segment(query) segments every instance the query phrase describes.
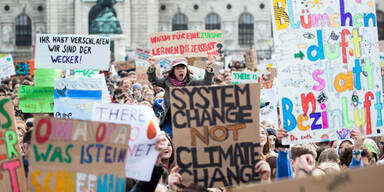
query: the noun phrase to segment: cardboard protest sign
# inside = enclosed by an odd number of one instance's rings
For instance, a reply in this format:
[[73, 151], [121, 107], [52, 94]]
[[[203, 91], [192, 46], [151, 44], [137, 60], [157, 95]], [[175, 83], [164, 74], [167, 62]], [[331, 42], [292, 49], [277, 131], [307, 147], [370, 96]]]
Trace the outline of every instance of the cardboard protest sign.
[[242, 85], [219, 86], [205, 87], [186, 87], [180, 88], [172, 87], [170, 91], [171, 101], [171, 115], [173, 131], [173, 141], [175, 148], [176, 162], [180, 169], [179, 173], [183, 176], [182, 184], [188, 186], [191, 182], [208, 187], [239, 185], [259, 181], [259, 175], [253, 171], [254, 165], [258, 162], [260, 146], [259, 139], [259, 130], [260, 84], [244, 84]]
[[92, 115], [93, 105], [96, 103], [108, 103], [103, 100], [103, 90], [106, 91], [102, 83], [106, 81], [102, 78], [63, 78], [61, 79], [56, 79], [55, 82], [54, 98], [55, 96], [54, 115], [57, 118], [65, 118], [85, 120], [92, 120]]
[[287, 192], [322, 192], [327, 191], [331, 192], [335, 191], [340, 192], [346, 192], [377, 191], [382, 191], [381, 187], [382, 185], [382, 179], [384, 175], [384, 165], [365, 168], [353, 169], [340, 172], [336, 174], [330, 174], [318, 176], [312, 177], [314, 176], [295, 179], [289, 179], [277, 181], [270, 184], [261, 184], [237, 187], [230, 190], [232, 192], [253, 192], [257, 191], [270, 192], [282, 191]]
[[233, 71], [232, 74], [232, 84], [237, 84], [254, 83], [259, 83], [261, 80], [261, 74], [258, 72], [239, 72]]
[[105, 36], [93, 35], [71, 35], [49, 34], [36, 34], [36, 68], [46, 68], [69, 69], [89, 69], [108, 70], [110, 61], [110, 38]]
[[260, 96], [260, 123], [262, 123], [264, 121], [270, 121], [274, 123], [275, 128], [279, 127], [278, 126], [278, 119], [277, 104], [278, 98], [275, 89], [261, 89]]
[[54, 88], [52, 87], [42, 87], [30, 86], [20, 85], [19, 88], [19, 106], [23, 113], [53, 113], [54, 97]]
[[26, 187], [27, 185], [21, 151], [19, 146], [18, 137], [16, 130], [15, 120], [14, 113], [14, 107], [10, 98], [4, 97], [0, 97], [0, 136], [1, 140], [0, 149], [0, 176], [0, 185], [1, 191], [26, 191]]
[[222, 53], [223, 53], [222, 49], [223, 47], [222, 32], [218, 30], [207, 30], [203, 31], [182, 31], [166, 32], [152, 33], [150, 36], [150, 47], [152, 56], [156, 58], [165, 57], [206, 57], [210, 55], [217, 56]]
[[146, 71], [147, 73], [148, 67], [144, 66], [137, 66], [136, 69], [136, 81], [141, 84], [147, 84], [149, 85], [152, 84], [148, 81], [148, 77]]
[[126, 162], [127, 155], [130, 149], [126, 149], [131, 129], [129, 125], [122, 125], [111, 123], [96, 122], [66, 119], [56, 119], [49, 117], [35, 117], [35, 119], [29, 156], [30, 169], [28, 187], [28, 191], [114, 191], [125, 192], [125, 178], [124, 169]]
[[61, 78], [61, 75], [62, 71], [58, 69], [35, 69], [34, 81], [34, 85], [40, 87], [53, 87], [54, 85], [54, 80], [57, 78]]
[[7, 56], [0, 57], [0, 78], [3, 78], [12, 76], [16, 74], [14, 65], [13, 60], [11, 55], [5, 55]]
[[377, 46], [378, 40], [376, 21], [375, 0], [369, 3], [358, 1], [348, 1], [344, 0], [332, 1], [325, 1], [311, 5], [311, 1], [303, 3], [291, 0], [273, 0], [272, 10], [275, 48], [278, 62], [277, 70], [278, 80], [277, 89], [281, 98], [281, 119], [284, 127], [288, 132], [289, 136], [283, 140], [283, 144], [292, 143], [308, 143], [348, 138], [352, 128], [363, 126], [367, 137], [384, 134], [383, 123], [382, 87], [379, 60], [379, 51]]
[[257, 67], [258, 62], [257, 53], [255, 49], [248, 49], [246, 52], [246, 68], [251, 70], [252, 69], [256, 69]]
[[92, 119], [95, 121], [110, 122], [125, 124], [129, 124], [132, 128], [128, 144], [128, 151], [125, 170], [125, 177], [132, 178], [144, 181], [150, 181], [153, 168], [158, 156], [158, 151], [154, 148], [158, 136], [160, 132], [158, 121], [154, 113], [152, 108], [146, 106], [140, 105], [116, 104], [96, 104], [94, 106]]

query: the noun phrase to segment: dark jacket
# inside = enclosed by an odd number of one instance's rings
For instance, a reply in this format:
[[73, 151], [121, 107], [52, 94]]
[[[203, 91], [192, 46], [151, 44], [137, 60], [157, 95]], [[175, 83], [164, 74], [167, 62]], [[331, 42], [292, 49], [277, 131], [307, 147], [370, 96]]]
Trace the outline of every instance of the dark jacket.
[[[151, 67], [149, 67], [147, 71], [148, 80], [153, 84], [163, 88], [165, 90], [164, 99], [164, 112], [160, 119], [160, 126], [162, 126], [165, 122], [165, 118], [170, 110], [170, 95], [169, 90], [170, 92], [170, 87], [172, 87], [171, 81], [169, 77], [158, 78], [156, 75], [156, 70], [151, 71]], [[189, 76], [189, 78], [188, 82], [186, 82], [185, 86], [196, 86], [211, 85], [214, 75], [213, 71], [209, 73], [206, 69], [204, 79], [200, 80], [193, 79], [193, 77]]]
[[151, 179], [149, 182], [139, 181], [138, 181], [130, 191], [131, 192], [154, 192], [161, 177], [164, 172], [164, 169], [160, 166], [155, 166], [152, 173]]

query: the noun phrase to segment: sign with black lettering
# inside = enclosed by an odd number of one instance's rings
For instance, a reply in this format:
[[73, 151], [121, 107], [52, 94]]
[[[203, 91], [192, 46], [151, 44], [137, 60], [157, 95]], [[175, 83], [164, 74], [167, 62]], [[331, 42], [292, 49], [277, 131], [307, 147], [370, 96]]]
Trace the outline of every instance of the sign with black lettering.
[[180, 168], [179, 173], [183, 176], [182, 184], [187, 185], [191, 183], [195, 183], [208, 187], [213, 187], [237, 185], [254, 182], [260, 180], [258, 173], [255, 172], [254, 165], [258, 162], [260, 146], [259, 141], [259, 130], [260, 84], [243, 84], [226, 86], [171, 88], [171, 110], [176, 159], [176, 163]]
[[105, 36], [93, 35], [70, 35], [48, 34], [36, 34], [36, 57], [35, 68], [40, 68], [72, 69], [81, 69], [108, 70], [110, 61], [110, 38]]

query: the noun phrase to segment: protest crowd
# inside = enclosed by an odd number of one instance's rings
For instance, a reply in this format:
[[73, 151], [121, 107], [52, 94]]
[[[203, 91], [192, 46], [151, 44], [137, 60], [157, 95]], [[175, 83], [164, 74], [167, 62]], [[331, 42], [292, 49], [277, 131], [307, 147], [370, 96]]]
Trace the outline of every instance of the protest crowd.
[[[362, 24], [353, 29], [343, 29], [340, 36], [349, 35], [350, 50], [346, 53], [347, 41], [342, 36], [334, 53], [322, 41], [324, 33], [320, 30], [309, 34], [316, 36], [316, 42], [304, 36], [302, 44], [311, 43], [304, 59], [290, 53], [290, 59], [283, 50], [295, 40], [276, 41], [276, 51], [272, 66], [266, 61], [257, 61], [257, 54], [241, 53], [242, 60], [222, 53], [219, 47], [225, 47], [220, 30], [150, 34], [150, 51], [136, 49], [136, 64], [132, 67], [120, 66], [106, 58], [109, 54], [109, 39], [104, 37], [82, 35], [78, 37], [50, 34], [36, 36], [37, 41], [34, 72], [26, 75], [11, 75], [2, 77], [0, 87], [0, 123], [1, 127], [0, 154], [1, 171], [9, 175], [9, 187], [18, 191], [80, 191], [177, 192], [233, 191], [275, 191], [268, 187], [284, 182], [308, 181], [307, 186], [324, 180], [318, 178], [330, 178], [332, 184], [324, 184], [328, 191], [339, 191], [345, 183], [359, 183], [355, 175], [371, 173], [382, 179], [384, 162], [384, 143], [382, 109], [383, 79], [377, 57], [379, 50], [370, 50], [371, 58], [358, 43], [366, 37], [378, 32], [371, 27], [365, 35], [356, 31]], [[82, 46], [88, 45], [89, 52], [73, 56], [56, 56], [60, 52], [50, 51], [50, 57], [43, 58], [48, 43], [63, 43], [58, 37]], [[364, 27], [368, 27], [373, 16], [364, 13]], [[278, 34], [288, 26], [274, 21]], [[73, 68], [76, 64], [92, 59], [85, 68]], [[54, 66], [61, 64], [66, 67], [50, 67], [48, 63], [56, 57]], [[375, 183], [369, 189], [383, 191], [381, 186]], [[103, 67], [93, 66], [95, 62], [106, 63]], [[5, 186], [3, 178], [8, 178], [0, 175], [0, 186]], [[193, 58], [199, 58], [198, 66]], [[299, 61], [311, 66], [299, 65]], [[298, 65], [296, 70], [290, 65]], [[319, 60], [329, 59], [328, 63]], [[295, 70], [301, 71], [295, 76]]]
[[[148, 69], [148, 79], [152, 85], [137, 83], [135, 71], [128, 72], [124, 71], [114, 77], [111, 72], [104, 73], [112, 103], [145, 105], [152, 108], [157, 117], [164, 132], [159, 138], [156, 147], [160, 152], [150, 182], [144, 182], [127, 179], [126, 191], [226, 191], [226, 188], [211, 188], [207, 189], [199, 185], [192, 185], [185, 188], [180, 188], [182, 177], [177, 173], [178, 167], [175, 161], [175, 153], [172, 142], [172, 132], [170, 116], [169, 89], [174, 86], [186, 86], [211, 85], [215, 86], [232, 84], [230, 79], [232, 71], [241, 71], [248, 70], [244, 67], [233, 67], [223, 73], [214, 74], [210, 65], [215, 61], [215, 57], [210, 57], [207, 61], [204, 80], [194, 80], [188, 68], [188, 61], [184, 58], [176, 59], [171, 63], [172, 67], [167, 76], [161, 79], [154, 74], [156, 62], [152, 57], [149, 61], [151, 65]], [[323, 175], [335, 173], [347, 169], [367, 167], [384, 163], [384, 137], [366, 138], [359, 127], [355, 127], [350, 134], [351, 139], [322, 142], [308, 144], [282, 145], [282, 138], [288, 135], [280, 122], [276, 124], [270, 119], [260, 122], [260, 144], [262, 149], [260, 153], [260, 161], [254, 165], [255, 172], [260, 173], [260, 182], [267, 183], [286, 178], [304, 177], [310, 175]], [[31, 141], [31, 135], [34, 128], [34, 114], [22, 112], [19, 107], [18, 93], [19, 85], [33, 85], [33, 76], [25, 76], [20, 78], [11, 78], [3, 79], [0, 88], [0, 96], [11, 98], [14, 108], [16, 120], [17, 134], [19, 142], [18, 144], [22, 152], [25, 172], [28, 176], [28, 147]], [[270, 75], [265, 75], [262, 81], [269, 81]]]

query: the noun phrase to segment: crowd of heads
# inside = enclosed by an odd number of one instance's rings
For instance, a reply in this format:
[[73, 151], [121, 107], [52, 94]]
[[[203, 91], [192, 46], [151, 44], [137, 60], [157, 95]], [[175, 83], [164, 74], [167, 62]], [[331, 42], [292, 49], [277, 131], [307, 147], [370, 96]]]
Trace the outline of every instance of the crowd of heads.
[[[293, 145], [288, 150], [289, 162], [292, 168], [293, 176], [298, 177], [309, 175], [322, 175], [334, 173], [350, 168], [358, 141], [354, 139], [318, 143]], [[104, 73], [112, 102], [122, 104], [133, 104], [144, 105], [152, 107], [157, 117], [159, 118], [164, 115], [164, 104], [165, 90], [158, 86], [147, 83], [141, 83], [137, 81], [137, 77], [134, 70], [128, 71], [119, 71], [119, 73]], [[281, 140], [285, 135], [281, 124], [277, 125], [271, 120], [265, 120], [260, 123], [260, 130], [261, 160], [255, 167], [261, 176], [261, 180], [265, 182], [271, 182], [277, 177], [278, 159], [282, 149]], [[33, 85], [33, 76], [19, 76], [10, 78], [3, 79], [0, 86], [0, 96], [6, 96], [11, 98], [14, 106], [15, 115], [20, 148], [26, 160], [28, 158], [27, 153], [28, 145], [31, 139], [31, 134], [33, 127], [33, 114], [22, 112], [19, 107], [18, 94], [19, 85]], [[172, 139], [166, 135], [162, 143], [163, 147], [159, 157], [158, 164], [164, 171], [155, 191], [167, 191], [172, 188], [175, 191], [208, 191], [200, 186], [194, 185], [181, 189], [179, 185], [182, 178], [177, 172], [177, 166], [175, 162], [175, 154]], [[364, 138], [361, 147], [361, 160], [364, 167], [383, 163], [384, 137], [379, 138]], [[228, 70], [216, 71], [212, 84], [215, 85], [227, 85], [232, 84], [232, 71], [243, 71], [248, 70], [240, 63], [236, 63]], [[177, 65], [172, 66], [171, 70], [164, 73], [164, 75], [182, 82], [187, 78], [191, 78], [192, 73], [188, 68], [187, 60], [180, 60]], [[127, 189], [133, 189], [137, 182], [133, 180], [127, 180]], [[271, 80], [269, 76], [263, 76], [264, 81]], [[225, 191], [227, 189], [209, 189]], [[28, 174], [28, 165], [26, 165], [26, 171]]]

